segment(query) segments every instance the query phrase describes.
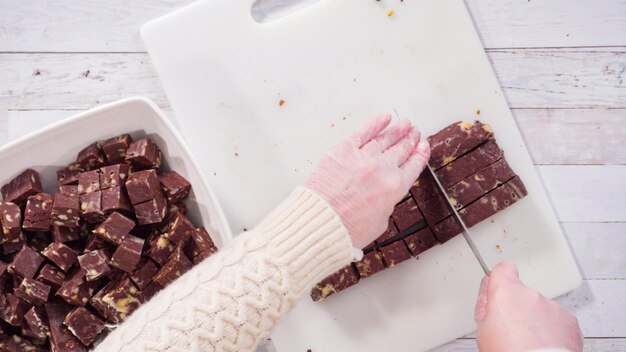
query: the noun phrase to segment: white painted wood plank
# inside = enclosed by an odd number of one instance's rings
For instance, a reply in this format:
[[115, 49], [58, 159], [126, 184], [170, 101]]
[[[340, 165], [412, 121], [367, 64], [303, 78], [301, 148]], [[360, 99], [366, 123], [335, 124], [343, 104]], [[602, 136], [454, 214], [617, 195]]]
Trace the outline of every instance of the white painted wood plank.
[[514, 109], [513, 112], [525, 140], [529, 148], [535, 164], [626, 164], [626, 109]]
[[[141, 25], [149, 20], [165, 14], [192, 2], [194, 0], [136, 0], [132, 1], [116, 0], [72, 0], [52, 3], [41, 0], [5, 0], [0, 3], [0, 35], [1, 51], [92, 52], [131, 52], [144, 51], [138, 32]], [[466, 0], [467, 4], [484, 44], [488, 48], [586, 46], [607, 46], [626, 45], [626, 20], [623, 15], [626, 11], [626, 0], [600, 0], [596, 1], [574, 0], [530, 1], [508, 0]], [[286, 4], [300, 1], [313, 2], [312, 0], [263, 0], [263, 10], [282, 7]]]
[[539, 166], [538, 169], [556, 212], [560, 222], [626, 222], [626, 206], [623, 201], [626, 197], [626, 188], [624, 184], [626, 177], [626, 166], [622, 165], [592, 166], [571, 166], [562, 165], [558, 166]]
[[[101, 102], [106, 102], [133, 95], [144, 95], [152, 98], [162, 107], [168, 106], [155, 73], [146, 54], [0, 54], [0, 105], [12, 109], [87, 109]], [[498, 75], [511, 108], [537, 108], [607, 107], [614, 108], [626, 107], [626, 48], [625, 51], [554, 50], [548, 51], [518, 50], [488, 52], [489, 56]]]
[[[586, 352], [626, 352], [626, 339], [614, 338], [600, 339], [589, 338], [585, 339], [584, 350]], [[431, 350], [431, 352], [473, 352], [478, 351], [475, 340], [473, 339], [460, 339], [435, 349]]]
[[617, 279], [626, 280], [626, 236], [626, 223], [610, 222], [612, 223], [562, 223], [562, 226], [575, 257], [585, 279]]

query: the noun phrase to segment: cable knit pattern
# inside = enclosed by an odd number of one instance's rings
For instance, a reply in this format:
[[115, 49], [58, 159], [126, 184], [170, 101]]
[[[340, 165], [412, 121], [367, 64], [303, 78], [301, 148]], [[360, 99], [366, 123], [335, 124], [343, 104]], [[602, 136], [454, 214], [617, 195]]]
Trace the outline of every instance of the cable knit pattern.
[[253, 230], [242, 234], [216, 254], [201, 263], [160, 292], [151, 300], [142, 306], [124, 323], [117, 328], [96, 348], [96, 352], [141, 351], [191, 351], [195, 352], [218, 351], [254, 351], [259, 342], [268, 336], [279, 320], [314, 284], [351, 261], [353, 257], [351, 240], [340, 218], [325, 200], [307, 188], [299, 187], [278, 207]]

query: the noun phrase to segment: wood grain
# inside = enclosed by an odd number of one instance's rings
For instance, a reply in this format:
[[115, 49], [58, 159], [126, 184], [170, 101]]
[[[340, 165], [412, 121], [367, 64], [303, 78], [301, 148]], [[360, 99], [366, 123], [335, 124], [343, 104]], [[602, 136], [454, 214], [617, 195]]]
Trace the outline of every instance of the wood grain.
[[[584, 348], [585, 352], [622, 352], [626, 351], [626, 340], [617, 338], [600, 338], [598, 339], [590, 338], [585, 339], [585, 344]], [[473, 352], [478, 351], [475, 340], [473, 339], [460, 339], [435, 349], [431, 350], [431, 352]]]
[[[193, 0], [136, 0], [132, 1], [116, 0], [101, 1], [95, 0], [69, 0], [57, 2], [52, 7], [45, 1], [4, 0], [0, 2], [0, 35], [1, 51], [20, 52], [142, 52], [144, 48], [139, 37], [139, 28], [144, 23], [193, 2]], [[575, 0], [530, 1], [508, 0], [467, 0], [467, 5], [486, 48], [507, 48], [575, 46], [617, 46], [626, 45], [626, 20], [623, 15], [626, 11], [626, 0], [599, 0], [595, 1]], [[311, 3], [316, 0], [262, 0], [263, 6], [259, 8], [265, 13], [277, 8], [284, 8], [286, 3], [301, 1]]]
[[[143, 95], [152, 98], [163, 108], [169, 107], [147, 54], [110, 54], [0, 54], [0, 82], [11, 82], [0, 87], [0, 105], [12, 109], [86, 109], [103, 102], [107, 102], [134, 95]], [[589, 107], [626, 108], [626, 47], [624, 51], [601, 51], [558, 49], [547, 51], [524, 50], [492, 51], [488, 53], [511, 107], [516, 108], [572, 108]]]

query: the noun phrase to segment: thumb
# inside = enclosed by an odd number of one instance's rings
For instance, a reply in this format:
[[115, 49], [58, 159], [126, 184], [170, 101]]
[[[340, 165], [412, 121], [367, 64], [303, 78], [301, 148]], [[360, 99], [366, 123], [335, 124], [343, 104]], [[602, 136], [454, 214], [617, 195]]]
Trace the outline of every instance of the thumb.
[[480, 326], [486, 317], [487, 311], [488, 290], [490, 278], [489, 276], [485, 276], [482, 280], [481, 283], [478, 296], [475, 307], [475, 320], [478, 326]]

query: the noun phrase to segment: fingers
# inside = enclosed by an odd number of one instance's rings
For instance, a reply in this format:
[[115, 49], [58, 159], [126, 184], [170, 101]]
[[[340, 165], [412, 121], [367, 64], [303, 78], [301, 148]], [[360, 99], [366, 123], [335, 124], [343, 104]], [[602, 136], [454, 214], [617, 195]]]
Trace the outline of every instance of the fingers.
[[481, 283], [478, 296], [475, 307], [475, 322], [479, 325], [483, 322], [485, 318], [487, 313], [487, 309], [488, 291], [490, 276], [486, 276], [482, 279]]
[[393, 146], [404, 138], [412, 127], [410, 120], [403, 119], [393, 124], [362, 147], [362, 149], [371, 155], [379, 154], [385, 152], [389, 148]]
[[421, 139], [418, 144], [415, 148], [412, 153], [405, 162], [405, 163], [400, 166], [405, 172], [405, 176], [408, 183], [413, 184], [418, 177], [426, 166], [430, 157], [430, 145], [426, 139]]
[[369, 142], [378, 135], [388, 126], [391, 121], [391, 114], [383, 114], [374, 119], [365, 126], [359, 131], [354, 134], [349, 138], [356, 147], [360, 148]]
[[420, 137], [420, 133], [418, 129], [413, 126], [411, 126], [408, 131], [404, 138], [400, 140], [394, 145], [388, 149], [384, 151], [384, 157], [388, 160], [393, 164], [399, 167], [405, 163], [415, 149], [416, 145], [418, 145]]

